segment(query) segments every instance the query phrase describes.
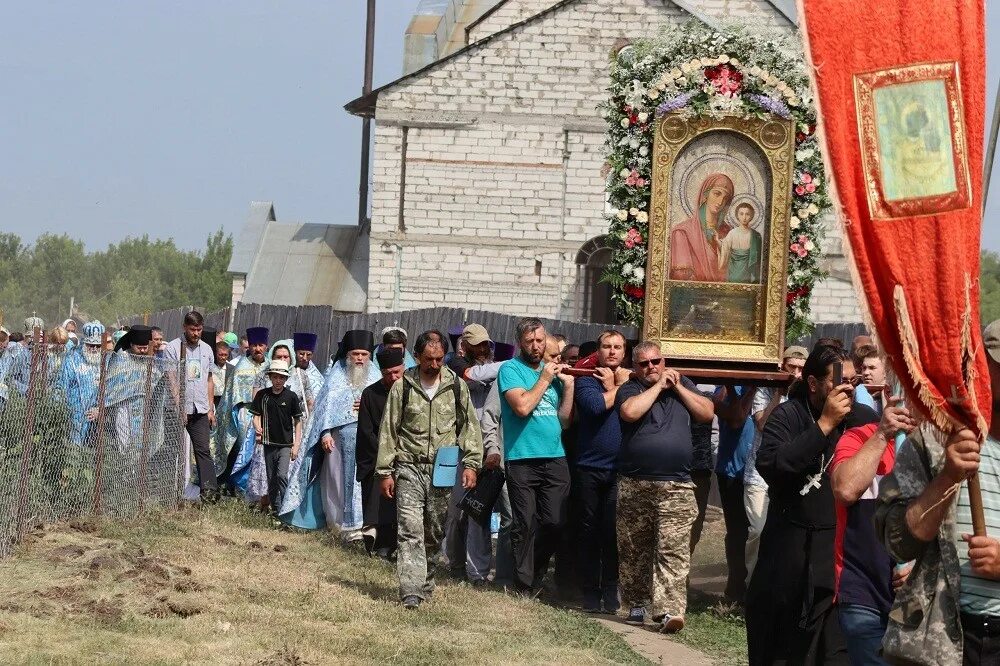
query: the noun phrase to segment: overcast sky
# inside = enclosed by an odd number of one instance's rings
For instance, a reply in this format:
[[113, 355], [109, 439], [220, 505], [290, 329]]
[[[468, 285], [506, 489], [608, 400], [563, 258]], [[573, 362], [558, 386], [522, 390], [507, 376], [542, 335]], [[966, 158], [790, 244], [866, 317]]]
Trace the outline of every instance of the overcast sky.
[[[0, 78], [3, 88], [0, 125], [0, 231], [16, 231], [29, 242], [42, 232], [66, 233], [84, 240], [91, 250], [131, 235], [173, 236], [183, 248], [200, 248], [211, 229], [240, 230], [251, 200], [274, 200], [279, 220], [353, 224], [357, 214], [360, 120], [343, 111], [343, 105], [360, 94], [363, 64], [365, 0], [286, 2], [254, 0], [35, 2], [0, 0]], [[402, 65], [402, 37], [418, 0], [378, 0], [375, 86], [400, 76]], [[989, 98], [992, 109], [1000, 66], [1000, 2], [989, 2], [988, 11]], [[1000, 178], [996, 178], [984, 229], [984, 246], [1000, 251]]]

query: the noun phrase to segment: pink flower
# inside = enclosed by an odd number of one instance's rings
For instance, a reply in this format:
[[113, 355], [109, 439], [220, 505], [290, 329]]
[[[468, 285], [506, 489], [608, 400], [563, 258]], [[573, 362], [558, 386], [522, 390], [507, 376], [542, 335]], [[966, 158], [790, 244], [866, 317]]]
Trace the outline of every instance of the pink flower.
[[644, 178], [642, 178], [637, 170], [633, 168], [628, 176], [625, 180], [625, 184], [631, 187], [643, 187], [646, 182]]
[[796, 253], [801, 258], [807, 257], [808, 253], [808, 252], [805, 248], [800, 246]]
[[798, 243], [803, 245], [808, 241], [808, 237], [804, 234], [800, 234], [798, 238]]
[[811, 182], [805, 185], [805, 189], [807, 193], [811, 193], [815, 192], [816, 188], [816, 185]]
[[812, 175], [808, 173], [804, 173], [801, 178], [801, 182], [805, 184], [807, 184], [811, 183], [813, 179]]
[[630, 249], [643, 242], [642, 234], [635, 228], [630, 228], [626, 235], [624, 242], [625, 247]]
[[797, 185], [795, 188], [795, 193], [800, 196], [804, 195], [806, 192], [806, 188], [802, 185]]
[[791, 252], [796, 253], [798, 253], [802, 248], [800, 244], [798, 243], [793, 243], [790, 247]]

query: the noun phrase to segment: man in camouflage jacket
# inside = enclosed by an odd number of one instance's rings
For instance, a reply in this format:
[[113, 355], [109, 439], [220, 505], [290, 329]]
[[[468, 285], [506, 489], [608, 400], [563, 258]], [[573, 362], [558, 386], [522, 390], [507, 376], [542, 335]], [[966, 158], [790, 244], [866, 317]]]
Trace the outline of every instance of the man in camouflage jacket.
[[[938, 434], [926, 425], [912, 435], [898, 451], [893, 472], [881, 481], [875, 529], [896, 562], [916, 561], [907, 583], [897, 591], [883, 643], [885, 660], [895, 664], [965, 664], [996, 663], [1000, 653], [1000, 564], [1000, 515], [994, 498], [1000, 493], [1000, 326], [1000, 320], [987, 327], [984, 336], [993, 395], [992, 426], [986, 441], [981, 445], [972, 431], [964, 429], [952, 433], [942, 448]], [[966, 479], [978, 472], [983, 493], [988, 536], [973, 536]]]
[[474, 488], [483, 457], [481, 432], [466, 384], [447, 367], [443, 367], [444, 349], [439, 332], [423, 333], [415, 343], [418, 366], [406, 371], [391, 389], [380, 429], [376, 474], [380, 477], [383, 494], [397, 502], [398, 534], [397, 568], [403, 605], [408, 609], [416, 609], [434, 590], [433, 560], [441, 542], [451, 487], [435, 487], [432, 482], [434, 461], [440, 447], [457, 446], [461, 449], [462, 488]]

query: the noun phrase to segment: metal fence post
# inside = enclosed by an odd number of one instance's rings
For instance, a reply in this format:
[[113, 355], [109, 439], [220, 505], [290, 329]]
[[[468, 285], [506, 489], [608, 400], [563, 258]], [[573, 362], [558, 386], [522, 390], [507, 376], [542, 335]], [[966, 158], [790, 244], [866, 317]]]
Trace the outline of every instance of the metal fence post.
[[[177, 491], [174, 504], [178, 504], [183, 495], [187, 481], [184, 473], [185, 467], [185, 454], [184, 439], [186, 426], [185, 422], [186, 400], [185, 396], [186, 390], [186, 341], [182, 334], [178, 365], [176, 370], [178, 378], [178, 392], [179, 400], [177, 418], [181, 426], [177, 440], [178, 444], [177, 457]], [[213, 396], [209, 396], [209, 400], [213, 400]], [[184, 373], [182, 378], [181, 371]]]
[[106, 400], [108, 372], [108, 367], [114, 352], [106, 349], [111, 338], [109, 333], [105, 331], [102, 336], [97, 404], [98, 411], [96, 421], [95, 473], [94, 478], [93, 513], [99, 516], [102, 510], [102, 481], [104, 462], [105, 438], [106, 421], [107, 417]]
[[145, 511], [148, 495], [148, 467], [150, 456], [150, 413], [152, 401], [152, 378], [153, 370], [156, 360], [154, 356], [155, 350], [152, 341], [148, 346], [145, 360], [147, 364], [145, 384], [145, 390], [143, 396], [143, 420], [141, 434], [141, 447], [139, 477], [139, 498], [140, 511]]
[[35, 418], [37, 404], [37, 385], [40, 358], [45, 354], [42, 332], [40, 328], [36, 327], [32, 334], [31, 358], [30, 362], [29, 381], [26, 398], [26, 413], [24, 437], [22, 443], [22, 456], [19, 480], [16, 541], [22, 539], [26, 529], [31, 463], [34, 448]]

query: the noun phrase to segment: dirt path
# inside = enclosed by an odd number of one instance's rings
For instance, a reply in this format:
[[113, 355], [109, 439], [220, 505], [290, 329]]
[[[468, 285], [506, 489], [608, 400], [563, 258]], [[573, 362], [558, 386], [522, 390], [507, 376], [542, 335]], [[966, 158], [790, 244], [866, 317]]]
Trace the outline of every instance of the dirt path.
[[710, 666], [714, 663], [707, 656], [688, 647], [670, 640], [664, 636], [647, 629], [628, 625], [622, 619], [606, 616], [597, 618], [599, 623], [619, 635], [637, 652], [655, 664], [686, 666]]

